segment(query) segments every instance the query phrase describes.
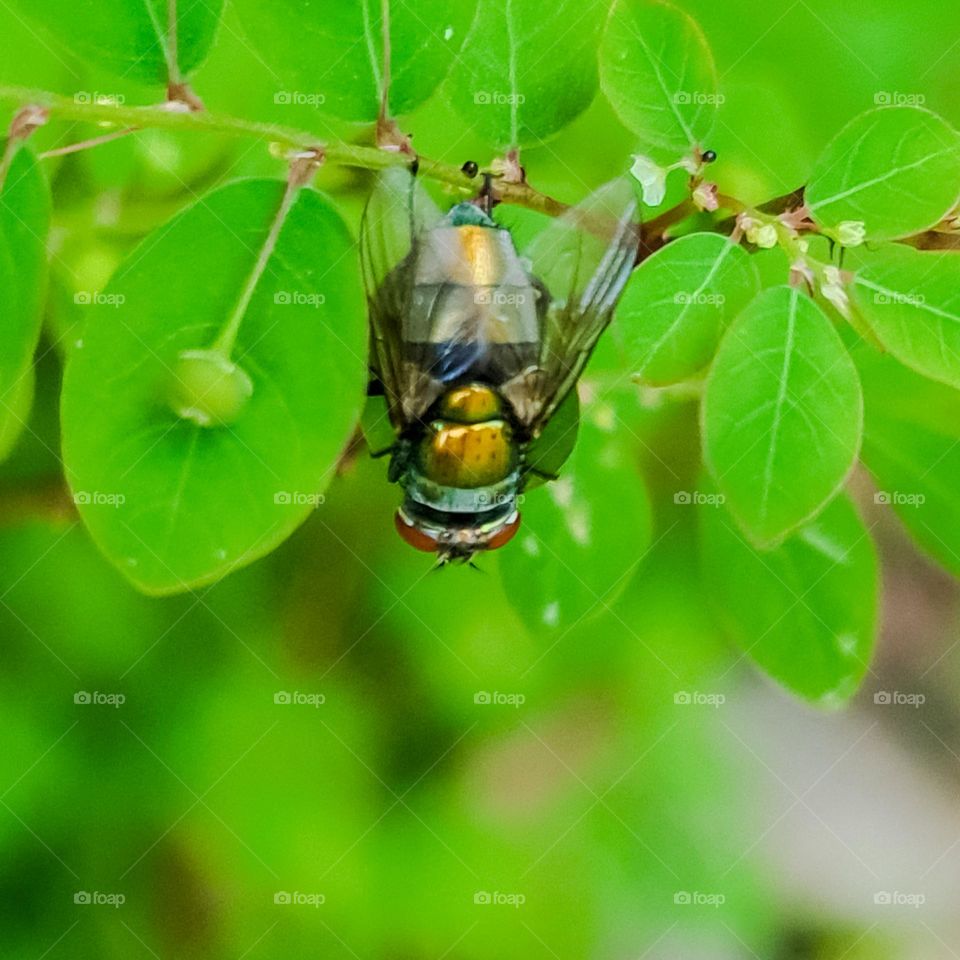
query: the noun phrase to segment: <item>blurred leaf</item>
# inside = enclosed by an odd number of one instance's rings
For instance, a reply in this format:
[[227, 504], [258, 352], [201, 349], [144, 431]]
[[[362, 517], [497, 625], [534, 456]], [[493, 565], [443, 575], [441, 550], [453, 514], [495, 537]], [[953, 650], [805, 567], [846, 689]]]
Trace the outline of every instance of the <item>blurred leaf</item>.
[[712, 358], [726, 324], [745, 307], [759, 291], [759, 278], [748, 253], [740, 246], [717, 234], [699, 233], [682, 237], [668, 244], [638, 267], [631, 278], [617, 310], [616, 320], [631, 370], [643, 381], [654, 384], [670, 384], [689, 378], [704, 368]]
[[597, 86], [596, 49], [605, 6], [602, 0], [559, 0], [547, 11], [535, 0], [481, 0], [473, 28], [447, 86], [455, 109], [470, 126], [497, 148], [534, 145], [562, 129], [587, 108], [594, 96]]
[[538, 473], [540, 477], [532, 476], [527, 485], [528, 490], [540, 485], [546, 476], [557, 475], [574, 450], [577, 440], [580, 415], [580, 406], [577, 390], [573, 389], [566, 397], [539, 436], [531, 443], [526, 452], [525, 462], [527, 466]]
[[[236, 0], [237, 8], [250, 39], [269, 64], [273, 76], [288, 87], [274, 91], [274, 101], [281, 105], [311, 104], [344, 120], [370, 122], [378, 118], [384, 75], [382, 0], [342, 0], [336, 3], [316, 3], [309, 0]], [[427, 99], [445, 78], [467, 37], [474, 11], [472, 3], [451, 4], [441, 0], [421, 0], [416, 4], [388, 2], [390, 33], [390, 84], [389, 107], [393, 115], [408, 113]]]
[[[168, 0], [49, 0], [40, 7], [31, 0], [13, 0], [17, 7], [28, 17], [50, 32], [66, 47], [94, 65], [104, 67], [118, 76], [160, 84], [167, 82], [169, 74], [168, 60], [176, 59], [174, 74], [187, 75], [202, 63], [212, 45], [223, 8], [223, 0], [181, 0], [177, 5], [176, 41], [171, 43]], [[94, 97], [93, 92], [77, 91], [78, 96]]]
[[871, 537], [847, 497], [837, 497], [814, 522], [808, 523], [775, 550], [760, 552], [743, 539], [725, 511], [717, 507], [703, 507], [701, 530], [705, 581], [732, 639], [755, 664], [790, 691], [821, 706], [838, 706], [854, 693], [868, 667], [875, 640], [877, 596], [877, 562]]
[[659, 159], [675, 160], [704, 142], [713, 128], [717, 105], [717, 77], [711, 50], [698, 24], [689, 15], [666, 3], [643, 0], [616, 0], [599, 50], [601, 87], [623, 123], [639, 137], [642, 147], [660, 153]]
[[360, 413], [366, 373], [364, 311], [352, 239], [335, 210], [316, 193], [304, 189], [296, 199], [241, 322], [234, 358], [253, 382], [253, 394], [232, 427], [202, 427], [176, 416], [166, 402], [180, 352], [209, 346], [224, 325], [251, 274], [277, 212], [284, 185], [274, 181], [248, 180], [229, 185], [206, 197], [145, 240], [130, 256], [91, 310], [81, 342], [68, 361], [63, 398], [64, 452], [68, 477], [91, 535], [109, 558], [144, 591], [168, 594], [213, 581], [269, 552], [299, 525], [332, 475], [336, 460]]
[[610, 607], [628, 583], [651, 543], [651, 516], [647, 494], [636, 463], [632, 438], [617, 424], [612, 406], [600, 405], [581, 418], [579, 440], [559, 479], [527, 494], [521, 508], [522, 524], [514, 542], [502, 550], [499, 559], [506, 594], [523, 620], [535, 633], [544, 631], [565, 632], [590, 616]]
[[844, 221], [862, 221], [871, 240], [895, 239], [923, 231], [937, 223], [955, 205], [960, 194], [960, 135], [938, 115], [917, 107], [881, 107], [859, 115], [840, 131], [818, 158], [805, 192], [806, 204], [817, 222], [830, 228]]
[[741, 314], [724, 337], [706, 384], [702, 413], [705, 460], [739, 523], [755, 544], [772, 544], [814, 515], [839, 491], [856, 459], [862, 430], [862, 397], [856, 369], [836, 331], [820, 308], [799, 290], [782, 286], [768, 289]]
[[0, 309], [3, 321], [0, 327], [0, 459], [8, 454], [25, 426], [32, 402], [34, 382], [33, 357], [41, 329], [41, 311], [47, 276], [46, 245], [50, 214], [50, 200], [48, 187], [31, 151], [21, 147], [15, 155], [0, 194]]
[[865, 395], [865, 419], [862, 457], [877, 483], [876, 502], [889, 504], [922, 547], [955, 576], [960, 576], [960, 500], [957, 496], [957, 479], [960, 474], [960, 391], [926, 379], [912, 372], [892, 358], [862, 347], [856, 354]]
[[889, 246], [867, 261], [866, 266], [857, 272], [853, 286], [855, 302], [877, 339], [901, 362], [924, 375], [954, 386], [960, 386], [960, 260], [952, 253], [921, 252], [905, 247]]

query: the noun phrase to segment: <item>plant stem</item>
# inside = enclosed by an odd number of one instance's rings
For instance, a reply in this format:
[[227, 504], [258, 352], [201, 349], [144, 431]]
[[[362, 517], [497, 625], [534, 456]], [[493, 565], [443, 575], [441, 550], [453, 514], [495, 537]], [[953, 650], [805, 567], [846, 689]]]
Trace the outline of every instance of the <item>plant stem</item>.
[[[307, 150], [320, 150], [326, 162], [380, 171], [394, 166], [411, 165], [411, 156], [402, 152], [342, 142], [324, 142], [309, 132], [278, 124], [253, 121], [197, 110], [190, 111], [175, 104], [155, 106], [130, 106], [107, 102], [83, 102], [47, 91], [13, 86], [0, 85], [0, 100], [42, 106], [51, 118], [100, 124], [168, 130], [173, 132], [198, 131], [237, 137], [252, 137], [278, 144], [284, 150], [296, 153]], [[497, 199], [555, 216], [565, 211], [568, 206], [524, 184], [504, 183], [496, 184]], [[469, 195], [477, 191], [477, 183], [456, 167], [420, 156], [418, 169], [422, 174]]]

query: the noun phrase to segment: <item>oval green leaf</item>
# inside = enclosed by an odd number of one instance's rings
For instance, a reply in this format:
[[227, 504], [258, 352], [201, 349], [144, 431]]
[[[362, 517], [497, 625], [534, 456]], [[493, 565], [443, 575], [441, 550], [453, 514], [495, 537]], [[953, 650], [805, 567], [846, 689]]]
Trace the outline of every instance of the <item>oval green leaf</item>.
[[698, 24], [687, 14], [668, 4], [643, 0], [617, 0], [611, 12], [599, 51], [601, 88], [622, 122], [638, 137], [643, 148], [653, 152], [661, 159], [674, 160], [704, 142], [712, 130], [719, 101], [716, 70], [710, 48]]
[[759, 292], [759, 276], [749, 256], [741, 246], [718, 234], [700, 233], [686, 236], [671, 242], [641, 264], [631, 277], [616, 313], [616, 328], [628, 362], [638, 379], [654, 385], [672, 384], [693, 376], [708, 364], [727, 325]]
[[960, 475], [960, 391], [917, 375], [892, 358], [862, 347], [856, 354], [865, 394], [865, 419], [862, 458], [876, 482], [875, 503], [892, 507], [919, 545], [953, 575], [960, 578], [960, 499], [957, 495], [957, 479]]
[[817, 161], [805, 192], [806, 204], [817, 223], [829, 228], [845, 221], [863, 221], [868, 239], [881, 240], [908, 236], [933, 226], [951, 210], [960, 196], [960, 135], [938, 115], [915, 106], [881, 107], [855, 117], [828, 145]]
[[361, 410], [366, 376], [364, 305], [353, 240], [330, 202], [310, 190], [302, 190], [294, 202], [243, 316], [232, 357], [251, 380], [252, 394], [231, 426], [203, 427], [173, 414], [167, 400], [180, 355], [210, 346], [234, 311], [264, 249], [281, 202], [282, 183], [251, 179], [229, 185], [206, 197], [150, 236], [130, 255], [90, 309], [80, 343], [68, 359], [62, 403], [65, 470], [83, 520], [102, 551], [142, 590], [156, 594], [173, 593], [211, 582], [269, 552], [291, 533], [317, 504]]
[[466, 40], [474, 14], [472, 3], [449, 3], [444, 0], [418, 0], [417, 4], [363, 0], [340, 0], [336, 3], [317, 3], [310, 0], [234, 0], [250, 41], [285, 87], [274, 90], [275, 105], [311, 105], [347, 121], [372, 122], [378, 118], [384, 81], [384, 7], [388, 10], [390, 39], [389, 108], [393, 116], [407, 113], [425, 101], [443, 81]]
[[500, 570], [508, 598], [532, 632], [564, 633], [584, 620], [610, 607], [628, 584], [650, 544], [651, 530], [650, 507], [630, 435], [617, 425], [613, 407], [599, 403], [581, 418], [578, 443], [558, 480], [526, 493], [521, 507], [522, 523], [514, 542], [499, 552]]
[[704, 507], [701, 516], [702, 557], [705, 582], [721, 619], [735, 644], [765, 673], [793, 693], [821, 707], [839, 706], [853, 695], [868, 668], [875, 641], [877, 616], [877, 562], [871, 536], [847, 497], [837, 497], [820, 515], [772, 551], [758, 551], [741, 536], [730, 516], [720, 507]]
[[906, 365], [931, 378], [960, 388], [960, 261], [955, 253], [921, 252], [907, 247], [889, 246], [868, 261], [866, 266], [856, 274], [853, 289], [855, 303], [871, 330], [888, 351]]
[[857, 457], [862, 431], [862, 396], [856, 369], [837, 332], [820, 308], [799, 290], [783, 286], [767, 289], [732, 324], [721, 343], [706, 384], [702, 413], [705, 461], [734, 514], [751, 540], [762, 547], [773, 544], [818, 512], [841, 488]]
[[597, 88], [596, 50], [605, 7], [601, 0], [557, 0], [548, 12], [535, 0], [480, 0], [476, 21], [447, 85], [454, 108], [475, 132], [500, 149], [535, 144], [554, 134], [575, 119], [591, 103]]
[[[176, 31], [170, 30], [169, 0], [48, 0], [41, 6], [29, 0], [14, 0], [17, 7], [66, 47], [94, 65], [105, 68], [120, 77], [160, 84], [189, 74], [203, 62], [213, 44], [225, 0], [183, 0], [177, 5]], [[98, 94], [80, 91], [76, 95], [92, 97]]]
[[0, 312], [4, 321], [0, 325], [0, 459], [8, 454], [24, 428], [32, 402], [34, 379], [33, 358], [41, 328], [41, 311], [46, 284], [46, 244], [50, 215], [50, 200], [48, 186], [31, 152], [21, 147], [14, 157], [0, 193]]

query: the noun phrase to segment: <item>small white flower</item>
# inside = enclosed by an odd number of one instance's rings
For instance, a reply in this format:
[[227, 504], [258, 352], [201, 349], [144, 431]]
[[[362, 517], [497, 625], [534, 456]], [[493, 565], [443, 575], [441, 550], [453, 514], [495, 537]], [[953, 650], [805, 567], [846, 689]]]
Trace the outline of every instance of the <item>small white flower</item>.
[[861, 221], [842, 221], [837, 226], [835, 230], [835, 237], [838, 243], [845, 247], [855, 247], [861, 245], [866, 238], [865, 222]]
[[719, 204], [717, 193], [718, 189], [717, 184], [704, 182], [697, 186], [692, 195], [693, 203], [701, 210], [710, 212], [717, 211]]
[[644, 203], [649, 206], [654, 207], [662, 203], [666, 193], [666, 186], [667, 170], [657, 164], [650, 158], [644, 155], [639, 154], [633, 156], [634, 162], [630, 171], [632, 175], [641, 185]]
[[763, 249], [770, 249], [776, 246], [778, 241], [776, 228], [771, 223], [754, 223], [746, 230], [746, 236], [748, 241]]
[[843, 282], [842, 276], [838, 268], [831, 266], [824, 268], [824, 281], [821, 285], [821, 293], [845, 318], [850, 319], [850, 303], [848, 294]]

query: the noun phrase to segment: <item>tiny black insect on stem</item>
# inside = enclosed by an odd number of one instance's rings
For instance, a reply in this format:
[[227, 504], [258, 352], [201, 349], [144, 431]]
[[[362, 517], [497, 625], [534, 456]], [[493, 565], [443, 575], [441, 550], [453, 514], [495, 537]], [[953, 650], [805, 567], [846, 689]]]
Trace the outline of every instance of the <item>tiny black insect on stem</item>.
[[717, 153], [713, 150], [708, 150], [701, 153], [701, 158], [702, 162], [709, 164], [714, 162], [717, 158]]
[[479, 166], [477, 162], [472, 160], [468, 160], [462, 165], [461, 170], [468, 178], [472, 178], [476, 177], [479, 171]]

